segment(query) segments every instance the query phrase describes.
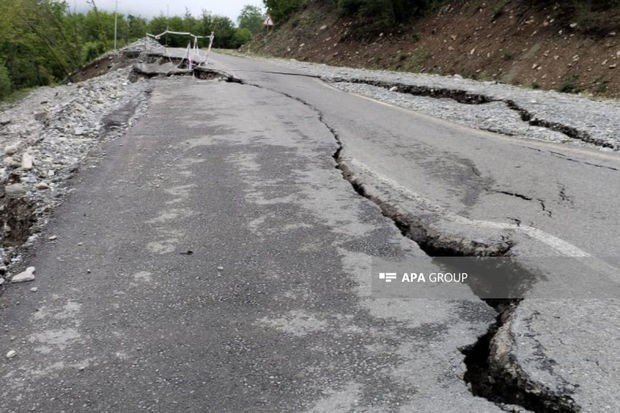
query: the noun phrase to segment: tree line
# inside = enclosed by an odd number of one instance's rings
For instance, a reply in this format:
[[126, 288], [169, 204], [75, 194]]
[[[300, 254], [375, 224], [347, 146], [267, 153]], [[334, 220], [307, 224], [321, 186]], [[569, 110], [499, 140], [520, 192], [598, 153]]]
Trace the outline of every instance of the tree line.
[[[66, 1], [50, 0], [0, 0], [0, 101], [17, 89], [52, 84], [62, 80], [78, 68], [113, 48], [115, 13], [99, 10], [93, 0], [87, 13], [71, 13]], [[201, 35], [216, 34], [214, 48], [237, 48], [250, 40], [262, 27], [263, 16], [261, 10], [253, 6], [246, 6], [239, 17], [237, 25], [227, 17], [213, 15], [205, 11], [197, 18], [187, 12], [182, 16], [165, 17], [161, 16], [148, 20], [139, 16], [117, 15], [117, 46], [121, 47], [143, 37], [147, 33], [158, 34], [167, 29], [174, 31], [186, 31]], [[172, 47], [186, 47], [187, 39], [170, 36], [162, 40]]]

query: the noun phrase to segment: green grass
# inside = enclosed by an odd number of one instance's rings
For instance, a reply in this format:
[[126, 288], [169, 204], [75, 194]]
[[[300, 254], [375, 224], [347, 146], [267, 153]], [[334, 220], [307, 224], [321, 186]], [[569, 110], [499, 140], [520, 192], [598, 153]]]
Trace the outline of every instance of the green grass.
[[419, 48], [414, 51], [412, 55], [409, 59], [409, 67], [415, 70], [422, 70], [425, 64], [432, 56], [430, 52], [422, 48]]
[[559, 92], [568, 93], [579, 93], [581, 90], [579, 86], [578, 85], [578, 76], [579, 75], [573, 74], [564, 79], [558, 89]]

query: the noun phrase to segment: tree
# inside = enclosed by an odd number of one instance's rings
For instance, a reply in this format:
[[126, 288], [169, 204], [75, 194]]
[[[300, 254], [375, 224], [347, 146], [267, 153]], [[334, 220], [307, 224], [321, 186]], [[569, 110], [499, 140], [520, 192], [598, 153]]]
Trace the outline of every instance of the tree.
[[248, 43], [252, 38], [252, 34], [249, 29], [245, 28], [237, 28], [235, 31], [232, 42], [232, 47], [234, 48], [238, 48], [246, 43]]
[[144, 18], [131, 15], [127, 15], [128, 27], [128, 35], [130, 40], [135, 40], [144, 37], [147, 30], [147, 23]]
[[12, 83], [10, 78], [9, 73], [5, 66], [4, 61], [0, 58], [0, 100], [4, 99], [11, 93], [12, 89]]
[[303, 0], [263, 0], [266, 7], [270, 16], [274, 19], [276, 23], [286, 20], [292, 13], [298, 10], [303, 2]]
[[262, 29], [263, 21], [263, 16], [261, 10], [257, 6], [247, 5], [243, 7], [237, 20], [239, 29], [248, 29], [253, 35], [258, 33]]
[[213, 16], [211, 22], [211, 29], [215, 34], [214, 47], [219, 48], [234, 48], [234, 42], [235, 28], [233, 22], [228, 17], [218, 16]]

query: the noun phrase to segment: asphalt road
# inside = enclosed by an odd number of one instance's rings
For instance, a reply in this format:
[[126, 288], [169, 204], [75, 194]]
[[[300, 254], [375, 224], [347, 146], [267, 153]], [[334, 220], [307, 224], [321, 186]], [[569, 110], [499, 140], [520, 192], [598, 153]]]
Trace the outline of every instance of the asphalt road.
[[[379, 263], [410, 262], [423, 269], [443, 269], [376, 206], [379, 200], [421, 220], [425, 228], [461, 246], [472, 240], [481, 243], [510, 243], [512, 252], [537, 278], [505, 328], [511, 338], [505, 350], [524, 375], [553, 393], [568, 394], [585, 411], [619, 411], [618, 304], [615, 265], [620, 219], [614, 212], [620, 187], [620, 159], [616, 154], [519, 140], [467, 129], [335, 90], [317, 79], [284, 73], [276, 63], [216, 55], [215, 66], [243, 80], [243, 84], [185, 78], [156, 80], [148, 114], [77, 176], [74, 190], [33, 248], [25, 263], [37, 267], [36, 293], [30, 283], [12, 287], [0, 298], [1, 351], [16, 350], [17, 357], [0, 360], [0, 411], [312, 411], [501, 412], [499, 405], [472, 395], [463, 377], [466, 369], [461, 349], [475, 343], [494, 321], [497, 314], [464, 284], [441, 286], [396, 297], [376, 291]], [[353, 176], [366, 192], [361, 196], [350, 184]], [[351, 172], [346, 180], [337, 165]]]

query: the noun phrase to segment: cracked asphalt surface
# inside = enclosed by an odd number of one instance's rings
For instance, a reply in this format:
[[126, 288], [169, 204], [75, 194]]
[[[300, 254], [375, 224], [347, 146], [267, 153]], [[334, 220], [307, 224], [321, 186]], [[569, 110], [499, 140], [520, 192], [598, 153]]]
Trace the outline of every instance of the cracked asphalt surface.
[[[155, 80], [148, 113], [76, 178], [75, 189], [24, 260], [37, 268], [36, 294], [26, 284], [13, 287], [2, 296], [0, 350], [15, 349], [17, 357], [0, 361], [0, 411], [347, 411], [502, 412], [501, 406], [472, 395], [465, 382], [462, 348], [473, 344], [495, 320], [496, 313], [462, 284], [447, 298], [382, 298], [372, 294], [372, 261], [413, 260], [434, 269], [438, 265], [383, 215], [375, 203], [359, 195], [343, 177], [333, 156], [336, 152], [367, 191], [409, 213], [426, 217], [431, 228], [449, 236], [486, 241], [511, 236], [515, 256], [561, 257], [583, 251], [589, 271], [605, 267], [603, 285], [613, 286], [619, 218], [612, 213], [620, 187], [618, 154], [513, 139], [461, 127], [338, 91], [312, 78], [279, 74], [277, 65], [216, 54], [214, 66], [240, 77], [246, 84], [180, 78]], [[532, 380], [555, 392], [569, 393], [584, 411], [620, 410], [617, 350], [611, 346], [601, 351], [600, 342], [615, 343], [620, 337], [616, 320], [620, 309], [614, 296], [587, 300], [557, 293], [551, 301], [535, 296], [555, 287], [559, 274], [546, 262], [530, 265], [547, 276], [519, 307], [509, 327], [514, 339], [507, 351]], [[575, 292], [587, 285], [587, 278], [571, 278]]]

